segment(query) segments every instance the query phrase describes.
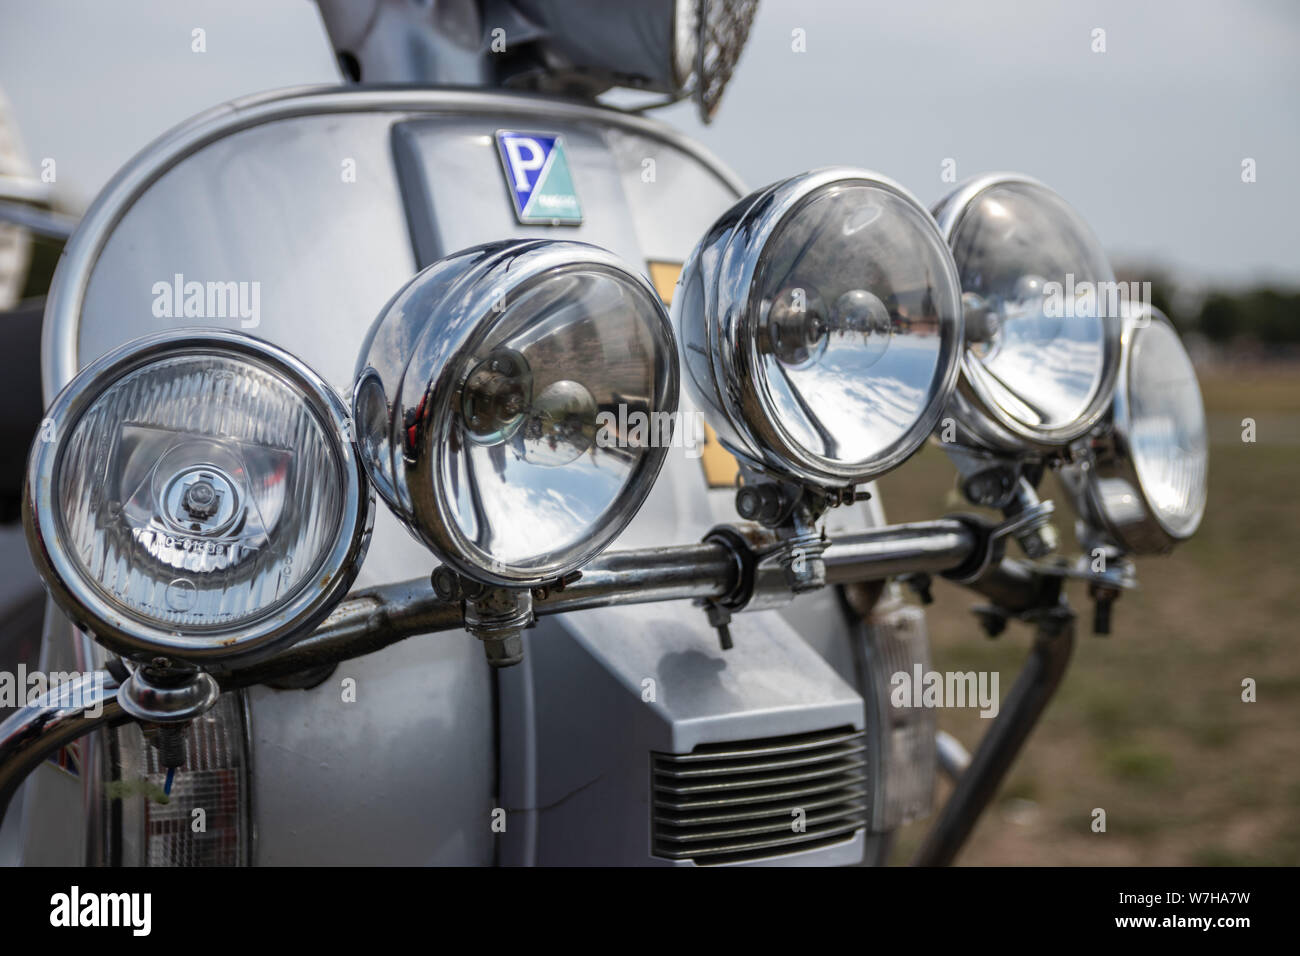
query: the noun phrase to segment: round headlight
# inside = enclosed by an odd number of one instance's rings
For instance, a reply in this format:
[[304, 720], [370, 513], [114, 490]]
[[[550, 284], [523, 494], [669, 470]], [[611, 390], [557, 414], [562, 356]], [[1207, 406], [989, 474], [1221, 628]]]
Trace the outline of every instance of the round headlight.
[[1163, 552], [1192, 535], [1200, 524], [1207, 498], [1208, 448], [1205, 415], [1197, 377], [1189, 357], [1172, 325], [1158, 309], [1132, 309], [1125, 329], [1124, 356], [1108, 428], [1093, 442], [1093, 458], [1062, 469], [1062, 477], [1089, 523], [1108, 532], [1120, 546], [1132, 553]]
[[868, 481], [910, 457], [934, 427], [955, 381], [961, 336], [960, 291], [952, 259], [931, 217], [906, 190], [874, 174], [850, 169], [829, 169], [795, 177], [752, 194], [719, 219], [685, 264], [674, 308], [687, 386], [713, 423], [723, 444], [754, 468], [827, 488]]
[[935, 208], [935, 215], [956, 260], [963, 296], [966, 345], [961, 364], [962, 374], [954, 399], [955, 415], [979, 443], [1012, 452], [1027, 445], [1048, 448], [1066, 444], [1087, 432], [1109, 406], [1119, 362], [1121, 316], [1113, 304], [1119, 289], [1104, 251], [1086, 224], [1062, 198], [1041, 184], [1021, 176], [998, 174], [978, 178], [958, 188]]
[[397, 515], [447, 564], [467, 577], [489, 584], [526, 587], [557, 579], [599, 553], [630, 522], [653, 484], [671, 440], [678, 390], [676, 352], [668, 319], [652, 287], [609, 252], [580, 242], [528, 240], [492, 244], [463, 251], [429, 266], [397, 294], [372, 327], [358, 362], [354, 407], [365, 464], [377, 489]]
[[339, 601], [355, 577], [369, 537], [370, 495], [351, 439], [346, 405], [304, 364], [278, 348], [243, 335], [215, 330], [188, 330], [139, 338], [86, 367], [56, 398], [32, 450], [24, 505], [29, 544], [38, 568], [65, 612], [109, 647], [125, 656], [161, 655], [197, 663], [260, 656], [301, 637]]

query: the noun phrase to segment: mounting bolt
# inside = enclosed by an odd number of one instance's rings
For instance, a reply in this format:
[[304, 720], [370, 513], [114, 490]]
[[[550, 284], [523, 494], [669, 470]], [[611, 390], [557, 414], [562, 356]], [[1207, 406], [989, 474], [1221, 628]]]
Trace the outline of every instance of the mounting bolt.
[[459, 599], [462, 591], [458, 574], [445, 566], [439, 566], [431, 573], [431, 584], [434, 590], [443, 600], [450, 601]]
[[762, 505], [761, 497], [755, 488], [746, 486], [738, 490], [736, 497], [736, 509], [741, 518], [748, 520], [755, 520], [760, 512]]
[[739, 515], [745, 520], [752, 520], [770, 526], [779, 519], [785, 509], [785, 500], [779, 487], [765, 482], [742, 486], [737, 492], [735, 506]]
[[711, 602], [706, 605], [706, 615], [710, 625], [716, 629], [722, 650], [729, 650], [734, 646], [729, 628], [731, 612], [717, 603]]

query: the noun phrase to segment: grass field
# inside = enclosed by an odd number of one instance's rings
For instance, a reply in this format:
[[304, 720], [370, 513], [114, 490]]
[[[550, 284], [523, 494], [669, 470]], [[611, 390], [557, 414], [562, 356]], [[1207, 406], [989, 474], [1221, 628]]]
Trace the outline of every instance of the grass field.
[[[958, 861], [967, 864], [1300, 864], [1300, 507], [1300, 368], [1272, 367], [1202, 374], [1212, 444], [1209, 503], [1200, 533], [1171, 556], [1139, 560], [1140, 589], [1117, 602], [1112, 636], [1092, 637], [1090, 604], [1081, 584], [1070, 588], [1082, 624], [1074, 660], [1057, 696]], [[1012, 685], [1032, 636], [1026, 625], [1014, 624], [997, 640], [986, 639], [969, 612], [974, 596], [946, 582], [938, 582], [928, 616], [936, 670], [999, 670], [1002, 694]], [[941, 450], [931, 447], [880, 485], [889, 520], [920, 520], [961, 508], [953, 493], [952, 470]], [[987, 725], [973, 710], [940, 711], [939, 723], [972, 750]], [[895, 850], [895, 862], [904, 862], [921, 839], [925, 821], [905, 829]], [[1242, 442], [1242, 418], [1255, 419], [1257, 442]], [[1106, 833], [1091, 832], [1094, 807], [1106, 810]], [[1257, 702], [1242, 702], [1242, 681], [1256, 680]], [[1066, 515], [1072, 514], [1049, 477], [1044, 484]], [[1069, 520], [1058, 525], [1072, 545]]]

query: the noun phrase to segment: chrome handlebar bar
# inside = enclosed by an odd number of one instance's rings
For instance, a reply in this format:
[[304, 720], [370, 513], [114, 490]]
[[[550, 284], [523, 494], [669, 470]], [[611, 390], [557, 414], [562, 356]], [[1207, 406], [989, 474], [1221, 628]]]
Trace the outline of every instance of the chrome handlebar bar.
[[[591, 561], [574, 583], [534, 596], [533, 614], [541, 616], [602, 607], [679, 600], [715, 601], [729, 599], [735, 607], [770, 607], [781, 596], [757, 594], [763, 588], [780, 588], [770, 576], [744, 581], [744, 564], [768, 543], [763, 532], [749, 528], [699, 544], [608, 552]], [[989, 550], [990, 534], [974, 519], [946, 518], [933, 521], [883, 527], [842, 536], [830, 542], [824, 553], [827, 585], [871, 581], [912, 573], [948, 573], [967, 586], [985, 593], [1013, 614], [1034, 607], [1042, 592], [1036, 571]], [[224, 691], [263, 683], [362, 656], [416, 635], [464, 628], [464, 603], [439, 596], [428, 577], [359, 591], [342, 601], [311, 636], [266, 661], [215, 675]], [[118, 683], [110, 674], [99, 673], [51, 691], [35, 703], [20, 709], [0, 725], [0, 823], [15, 792], [31, 771], [58, 748], [101, 727], [117, 725], [129, 719], [117, 701]], [[737, 552], [748, 546], [754, 550], [748, 555]]]

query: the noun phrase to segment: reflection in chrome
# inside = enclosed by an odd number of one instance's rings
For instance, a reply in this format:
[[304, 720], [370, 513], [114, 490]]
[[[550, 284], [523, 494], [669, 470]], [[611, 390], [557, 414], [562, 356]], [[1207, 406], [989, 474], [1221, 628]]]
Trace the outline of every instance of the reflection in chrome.
[[1096, 299], [1081, 299], [1062, 314], [1048, 293], [1063, 287], [1093, 288], [1115, 280], [1108, 259], [1086, 224], [1058, 195], [1039, 183], [1020, 176], [998, 174], [979, 178], [959, 187], [936, 207], [936, 218], [950, 244], [959, 271], [967, 324], [967, 345], [953, 410], [981, 444], [1016, 452], [1027, 443], [1050, 447], [1068, 443], [1086, 432], [1104, 412], [1112, 394], [1119, 360], [1120, 317], [1104, 313]]
[[1171, 323], [1159, 310], [1148, 306], [1125, 311], [1124, 358], [1110, 414], [1094, 435], [1086, 458], [1061, 468], [1060, 477], [1084, 520], [1088, 535], [1102, 535], [1110, 543], [1131, 554], [1164, 553], [1193, 534], [1199, 526], [1207, 501], [1208, 451], [1206, 422], [1200, 389], [1192, 363]]
[[686, 262], [674, 308], [687, 385], [718, 431], [721, 441], [751, 467], [828, 487], [861, 483], [894, 467], [911, 455], [934, 427], [955, 381], [961, 337], [960, 289], [951, 256], [928, 213], [902, 188], [870, 172], [833, 168], [796, 177], [755, 193], [722, 216]]
[[597, 442], [601, 421], [629, 421], [628, 410], [671, 417], [677, 406], [676, 352], [666, 314], [651, 287], [609, 252], [582, 243], [520, 239], [465, 250], [433, 264], [397, 294], [370, 331], [358, 363], [354, 405], [366, 465], [380, 493], [404, 522], [446, 563], [464, 575], [488, 584], [526, 586], [556, 579], [599, 553], [631, 519], [651, 486], [666, 453], [664, 446], [615, 437]]

